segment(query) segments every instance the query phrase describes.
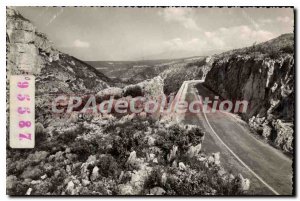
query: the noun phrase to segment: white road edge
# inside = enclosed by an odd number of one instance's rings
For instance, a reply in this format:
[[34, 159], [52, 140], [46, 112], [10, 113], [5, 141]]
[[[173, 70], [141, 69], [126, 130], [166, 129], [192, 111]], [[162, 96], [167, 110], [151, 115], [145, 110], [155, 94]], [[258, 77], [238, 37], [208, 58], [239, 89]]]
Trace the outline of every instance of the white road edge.
[[[219, 136], [213, 128], [210, 123], [205, 113], [203, 111], [203, 114], [208, 125], [214, 134], [217, 138], [226, 148], [239, 162], [261, 182], [271, 191], [276, 195], [280, 195], [279, 193], [268, 184], [258, 175], [244, 162], [229, 148]], [[192, 83], [201, 83], [205, 81], [201, 80], [192, 80], [190, 81], [184, 81], [180, 89], [178, 94], [176, 95], [180, 100], [185, 98], [187, 91], [188, 85]], [[194, 90], [194, 94], [197, 100], [199, 98]], [[176, 120], [180, 121], [179, 119]]]

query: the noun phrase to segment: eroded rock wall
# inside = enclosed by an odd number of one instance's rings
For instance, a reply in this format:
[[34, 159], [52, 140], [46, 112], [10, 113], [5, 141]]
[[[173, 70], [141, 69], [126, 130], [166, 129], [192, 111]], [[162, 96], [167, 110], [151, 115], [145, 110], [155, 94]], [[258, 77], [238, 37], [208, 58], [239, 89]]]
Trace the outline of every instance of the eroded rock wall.
[[257, 56], [257, 54], [233, 54], [215, 59], [205, 81], [205, 85], [226, 99], [233, 100], [247, 100], [249, 104], [247, 113], [241, 115], [249, 124], [252, 128], [267, 139], [276, 146], [289, 153], [293, 153], [293, 148], [292, 144], [293, 140], [294, 118], [294, 98], [295, 94], [294, 89], [294, 59], [293, 54], [286, 53], [282, 53], [276, 58], [271, 58], [267, 55], [261, 55]]

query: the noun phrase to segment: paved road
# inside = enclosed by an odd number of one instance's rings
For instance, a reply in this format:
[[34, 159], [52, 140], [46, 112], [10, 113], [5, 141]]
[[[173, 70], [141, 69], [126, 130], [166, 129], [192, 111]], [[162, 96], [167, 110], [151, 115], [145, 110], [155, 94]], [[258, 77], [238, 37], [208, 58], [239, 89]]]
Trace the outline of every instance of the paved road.
[[[250, 193], [257, 195], [292, 195], [292, 160], [278, 150], [254, 137], [246, 126], [242, 124], [231, 114], [218, 112], [214, 113], [203, 113], [201, 112], [197, 114], [189, 113], [185, 114], [183, 118], [179, 118], [179, 120], [186, 124], [193, 124], [202, 126], [206, 133], [202, 150], [206, 153], [210, 153], [221, 152], [221, 163], [227, 170], [231, 170], [234, 174], [241, 173], [244, 177], [249, 178], [251, 182]], [[181, 99], [190, 102], [197, 99], [198, 91], [194, 88], [194, 84], [200, 81], [185, 81], [177, 94]], [[213, 93], [201, 85], [199, 91], [203, 97], [213, 97]]]

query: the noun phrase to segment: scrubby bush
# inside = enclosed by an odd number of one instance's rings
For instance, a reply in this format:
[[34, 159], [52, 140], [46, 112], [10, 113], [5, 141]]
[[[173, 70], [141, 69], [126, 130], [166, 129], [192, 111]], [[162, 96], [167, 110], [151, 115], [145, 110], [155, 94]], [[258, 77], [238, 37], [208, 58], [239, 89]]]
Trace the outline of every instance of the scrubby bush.
[[[215, 165], [211, 166], [204, 165], [206, 164], [198, 161], [194, 158], [185, 164], [189, 166], [184, 170], [179, 169], [181, 168], [175, 167], [167, 167], [159, 166], [155, 167], [149, 176], [145, 183], [145, 191], [154, 187], [160, 187], [165, 190], [167, 195], [243, 195], [246, 193], [241, 190], [237, 179], [230, 179], [222, 178], [218, 173], [220, 167]], [[163, 173], [166, 177], [165, 182], [162, 182]]]
[[130, 96], [134, 98], [134, 97], [143, 96], [143, 92], [142, 88], [138, 85], [131, 85], [126, 87], [125, 86], [123, 96], [125, 97]]
[[269, 57], [272, 59], [276, 59], [280, 57], [280, 51], [279, 51], [275, 49], [273, 49], [271, 48], [268, 52]]
[[294, 47], [290, 46], [286, 46], [286, 47], [281, 48], [281, 50], [283, 53], [287, 53], [292, 54], [294, 53]]
[[176, 124], [174, 124], [167, 129], [169, 130], [159, 130], [157, 134], [159, 135], [158, 140], [156, 140], [156, 146], [160, 147], [164, 152], [164, 157], [167, 161], [167, 157], [169, 153], [173, 146], [174, 145], [178, 146], [179, 157], [183, 157], [183, 156], [191, 145], [195, 146], [202, 142], [203, 140], [204, 133], [200, 128], [196, 127], [189, 130]]
[[203, 59], [201, 59], [187, 64], [187, 67], [191, 67], [195, 66], [200, 67], [206, 64], [206, 62], [205, 58]]
[[68, 145], [73, 142], [75, 141], [75, 139], [78, 135], [82, 135], [83, 133], [88, 132], [88, 129], [85, 128], [81, 122], [80, 124], [70, 127], [64, 128], [64, 130], [56, 130], [53, 132], [55, 137], [58, 142], [64, 144], [64, 145]]
[[23, 184], [19, 181], [18, 181], [13, 188], [7, 191], [8, 194], [11, 195], [26, 195], [24, 194], [28, 191], [26, 190], [30, 187], [27, 185]]
[[[191, 146], [195, 146], [202, 143], [204, 132], [198, 127], [184, 127], [180, 125], [156, 121], [148, 117], [141, 117], [132, 115], [121, 119], [111, 118], [107, 123], [91, 121], [78, 122], [74, 124], [57, 126], [51, 131], [52, 138], [45, 141], [42, 146], [38, 146], [33, 155], [31, 151], [19, 151], [11, 152], [7, 167], [9, 175], [12, 175], [13, 188], [10, 188], [9, 193], [15, 195], [24, 195], [30, 186], [33, 195], [49, 194], [58, 195], [64, 194], [97, 195], [111, 195], [130, 190], [132, 184], [135, 189], [132, 194], [148, 194], [154, 187], [160, 187], [161, 192], [171, 195], [205, 195], [209, 194], [226, 195], [240, 194], [239, 188], [233, 180], [229, 183], [218, 175], [219, 166], [212, 164], [206, 164], [197, 160], [198, 154], [191, 157], [186, 154]], [[28, 185], [23, 177], [25, 168], [33, 166], [42, 173], [35, 178], [42, 183]], [[38, 132], [47, 132], [39, 124]], [[25, 158], [17, 164], [15, 158]], [[47, 154], [42, 154], [41, 150], [47, 150]], [[40, 179], [41, 175], [46, 175], [46, 179]], [[95, 167], [99, 168], [97, 172], [93, 173]], [[149, 144], [149, 138], [154, 139]], [[121, 192], [122, 184], [125, 189]], [[108, 120], [103, 116], [103, 121]], [[138, 183], [141, 178], [141, 185]]]
[[98, 147], [98, 145], [95, 140], [90, 141], [86, 141], [82, 140], [81, 141], [77, 141], [73, 142], [70, 146], [70, 148], [72, 151], [72, 153], [76, 154], [78, 157], [79, 161], [84, 162], [82, 161], [86, 161], [89, 156], [94, 154], [97, 153]]
[[101, 155], [99, 160], [97, 164], [95, 165], [99, 168], [99, 172], [101, 176], [106, 177], [113, 177], [114, 179], [118, 179], [118, 175], [119, 176], [121, 172], [120, 165], [113, 156], [106, 154], [108, 155]]
[[143, 154], [142, 149], [144, 148], [143, 145], [142, 134], [148, 129], [146, 128], [144, 122], [146, 121], [139, 118], [136, 118], [131, 121], [122, 123], [119, 123], [106, 128], [105, 132], [114, 132], [114, 135], [112, 143], [112, 148], [110, 152], [113, 156], [118, 158], [123, 161], [121, 162], [125, 163], [125, 159], [129, 152], [133, 151], [133, 150], [137, 151], [138, 155]]
[[162, 178], [163, 173], [167, 168], [162, 167], [164, 166], [156, 166], [151, 172], [151, 173], [148, 178], [145, 182], [144, 185], [145, 189], [150, 189], [154, 187], [160, 186], [163, 187]]
[[75, 132], [66, 132], [57, 136], [57, 140], [61, 143], [69, 144], [70, 142], [74, 141], [78, 134], [78, 133], [74, 131]]

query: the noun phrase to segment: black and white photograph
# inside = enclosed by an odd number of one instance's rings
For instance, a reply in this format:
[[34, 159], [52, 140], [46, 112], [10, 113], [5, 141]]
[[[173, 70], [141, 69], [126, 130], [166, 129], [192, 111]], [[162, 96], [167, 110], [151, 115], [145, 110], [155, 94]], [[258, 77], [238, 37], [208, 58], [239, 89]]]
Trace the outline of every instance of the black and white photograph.
[[165, 196], [295, 196], [295, 150], [296, 88], [295, 45], [295, 7], [140, 7], [6, 6], [6, 195], [14, 196]]

